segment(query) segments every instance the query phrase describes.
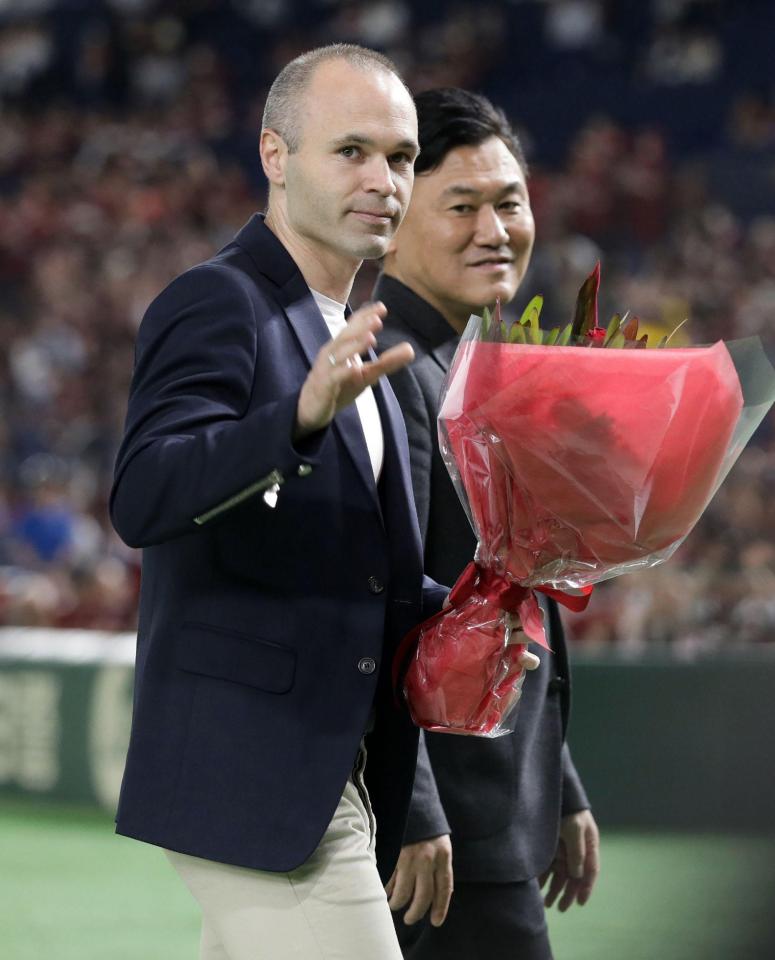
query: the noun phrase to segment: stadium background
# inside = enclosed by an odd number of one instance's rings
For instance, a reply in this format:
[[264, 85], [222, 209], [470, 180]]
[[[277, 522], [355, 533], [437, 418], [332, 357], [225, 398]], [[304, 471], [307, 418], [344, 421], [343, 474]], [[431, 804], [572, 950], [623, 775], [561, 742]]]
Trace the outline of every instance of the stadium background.
[[[664, 330], [688, 316], [691, 342], [759, 333], [772, 357], [775, 310], [775, 11], [767, 0], [711, 0], [444, 2], [302, 0], [0, 0], [0, 958], [194, 957], [197, 921], [187, 897], [153, 851], [110, 836], [110, 816], [125, 742], [139, 558], [111, 532], [105, 511], [113, 457], [120, 434], [137, 325], [149, 300], [172, 276], [216, 250], [265, 200], [255, 144], [267, 85], [287, 59], [316, 44], [337, 40], [363, 42], [395, 57], [413, 90], [452, 83], [483, 91], [507, 110], [527, 146], [538, 238], [533, 263], [514, 308], [543, 291], [548, 323], [569, 317], [578, 286], [598, 258], [602, 259], [604, 315], [625, 307]], [[775, 418], [770, 415], [682, 550], [665, 566], [604, 585], [584, 615], [567, 619], [576, 663], [576, 699], [570, 739], [604, 832], [604, 874], [592, 904], [553, 922], [558, 960], [765, 958], [773, 955], [768, 916], [773, 880], [775, 661]], [[363, 268], [351, 303], [368, 298], [375, 271]]]

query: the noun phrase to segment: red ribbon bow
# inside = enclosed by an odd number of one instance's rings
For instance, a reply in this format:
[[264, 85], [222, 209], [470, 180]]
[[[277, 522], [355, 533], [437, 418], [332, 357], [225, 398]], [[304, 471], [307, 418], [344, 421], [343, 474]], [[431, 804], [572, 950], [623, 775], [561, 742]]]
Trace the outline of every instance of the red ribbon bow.
[[489, 569], [482, 569], [473, 560], [466, 567], [450, 592], [449, 597], [450, 606], [454, 607], [459, 606], [475, 592], [490, 602], [507, 612], [517, 613], [521, 604], [537, 591], [550, 597], [575, 612], [582, 612], [588, 604], [593, 589], [591, 585], [581, 588], [580, 594], [569, 594], [545, 585], [529, 588], [513, 582]]
[[392, 680], [396, 699], [400, 701], [400, 685], [410, 658], [416, 646], [421, 632], [432, 627], [445, 616], [461, 606], [475, 593], [505, 612], [519, 615], [526, 635], [530, 639], [549, 649], [543, 626], [543, 618], [535, 596], [537, 590], [575, 612], [581, 612], [586, 608], [593, 590], [592, 586], [582, 587], [578, 594], [570, 594], [545, 585], [534, 587], [524, 587], [489, 569], [481, 568], [473, 560], [466, 567], [450, 592], [448, 605], [436, 614], [416, 626], [402, 639], [393, 661]]

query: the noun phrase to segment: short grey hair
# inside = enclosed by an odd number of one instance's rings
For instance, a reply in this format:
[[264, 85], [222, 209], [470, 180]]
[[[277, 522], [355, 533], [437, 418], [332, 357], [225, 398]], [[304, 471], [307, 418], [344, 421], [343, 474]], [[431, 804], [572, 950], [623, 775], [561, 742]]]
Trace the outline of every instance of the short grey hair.
[[290, 153], [296, 152], [300, 148], [301, 134], [299, 119], [301, 99], [317, 67], [325, 61], [341, 59], [363, 70], [378, 69], [392, 73], [406, 86], [394, 62], [384, 55], [368, 48], [354, 44], [336, 43], [314, 49], [298, 56], [283, 68], [272, 84], [266, 98], [262, 123], [262, 128], [273, 130], [282, 137]]

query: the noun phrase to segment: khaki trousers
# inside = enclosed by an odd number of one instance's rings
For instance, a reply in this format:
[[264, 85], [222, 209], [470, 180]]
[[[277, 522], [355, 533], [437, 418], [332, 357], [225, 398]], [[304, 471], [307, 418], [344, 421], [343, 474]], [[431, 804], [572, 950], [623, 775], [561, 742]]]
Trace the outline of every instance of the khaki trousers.
[[374, 822], [362, 778], [362, 765], [360, 761], [346, 787], [332, 820], [315, 852], [307, 862], [289, 873], [271, 873], [227, 865], [170, 851], [166, 854], [201, 907], [203, 915], [200, 960], [402, 960], [385, 892], [377, 871], [374, 849]]

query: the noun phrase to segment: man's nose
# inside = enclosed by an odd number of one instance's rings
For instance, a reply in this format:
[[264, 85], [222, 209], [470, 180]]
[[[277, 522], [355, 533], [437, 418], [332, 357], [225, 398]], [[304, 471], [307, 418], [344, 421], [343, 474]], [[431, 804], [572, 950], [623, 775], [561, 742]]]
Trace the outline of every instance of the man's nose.
[[485, 204], [478, 210], [476, 222], [475, 240], [479, 245], [500, 247], [508, 242], [509, 236], [501, 218], [495, 208], [489, 204]]
[[366, 165], [364, 180], [364, 189], [369, 192], [375, 192], [382, 196], [390, 196], [396, 193], [396, 185], [390, 165], [385, 157], [373, 156]]

